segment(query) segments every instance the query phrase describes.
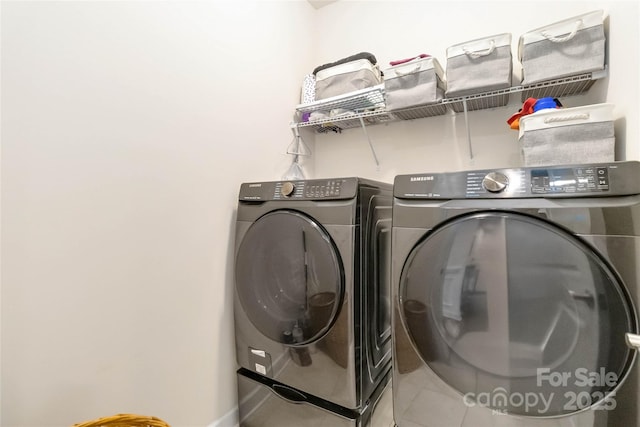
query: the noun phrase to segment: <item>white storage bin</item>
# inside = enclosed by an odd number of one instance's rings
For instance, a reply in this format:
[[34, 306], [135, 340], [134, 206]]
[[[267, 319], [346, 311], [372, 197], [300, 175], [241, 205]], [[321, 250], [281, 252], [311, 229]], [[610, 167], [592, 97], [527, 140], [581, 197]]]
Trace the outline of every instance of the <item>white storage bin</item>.
[[408, 62], [388, 68], [384, 72], [385, 101], [387, 110], [391, 111], [440, 102], [443, 98], [445, 86], [443, 69], [435, 57], [427, 57], [425, 58], [417, 58]]
[[611, 162], [615, 160], [615, 142], [613, 116], [613, 104], [597, 104], [579, 107], [555, 109], [545, 109], [523, 117], [519, 120], [519, 142], [524, 166], [554, 165], [603, 162]]
[[605, 38], [603, 22], [603, 10], [597, 10], [552, 24], [526, 33], [521, 36], [519, 42], [519, 58], [523, 68], [523, 79], [522, 84], [531, 84], [543, 81], [605, 69]]
[[318, 71], [315, 76], [315, 99], [319, 100], [341, 95], [374, 86], [382, 83], [382, 78], [378, 66], [373, 64], [368, 59], [358, 59]]
[[503, 33], [454, 45], [447, 49], [446, 77], [447, 83], [446, 98], [452, 98], [509, 88], [512, 82], [512, 73], [513, 67], [512, 62], [511, 43], [512, 37], [510, 33]]

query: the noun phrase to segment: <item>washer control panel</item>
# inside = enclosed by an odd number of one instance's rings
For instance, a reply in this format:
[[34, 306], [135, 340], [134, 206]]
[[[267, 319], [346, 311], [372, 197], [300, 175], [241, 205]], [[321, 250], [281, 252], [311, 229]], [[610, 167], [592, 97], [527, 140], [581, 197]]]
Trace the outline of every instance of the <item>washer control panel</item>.
[[316, 200], [349, 199], [356, 196], [357, 182], [357, 178], [338, 178], [336, 179], [302, 180], [284, 181], [280, 181], [256, 183], [244, 183], [241, 187], [239, 199], [247, 201], [282, 200]]
[[275, 188], [274, 199], [285, 198], [319, 199], [340, 198], [342, 190], [343, 180], [339, 179], [294, 181], [277, 182]]
[[507, 169], [509, 170], [489, 171], [467, 171], [465, 177], [465, 198], [474, 198], [486, 196], [504, 197], [505, 196], [521, 196], [526, 193], [527, 183], [527, 175], [525, 171], [520, 169]]
[[394, 184], [394, 196], [398, 198], [419, 199], [460, 199], [481, 198], [592, 197], [640, 194], [640, 161], [622, 161], [618, 162], [575, 165], [530, 167], [488, 170], [482, 170], [396, 176]]

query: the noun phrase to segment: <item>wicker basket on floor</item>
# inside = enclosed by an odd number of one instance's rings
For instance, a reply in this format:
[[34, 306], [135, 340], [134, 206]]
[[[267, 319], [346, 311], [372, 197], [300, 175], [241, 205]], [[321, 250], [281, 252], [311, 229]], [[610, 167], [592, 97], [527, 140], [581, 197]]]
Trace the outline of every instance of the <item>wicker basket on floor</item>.
[[119, 414], [113, 416], [105, 417], [73, 425], [73, 427], [170, 427], [170, 425], [157, 417], [137, 415], [135, 414]]

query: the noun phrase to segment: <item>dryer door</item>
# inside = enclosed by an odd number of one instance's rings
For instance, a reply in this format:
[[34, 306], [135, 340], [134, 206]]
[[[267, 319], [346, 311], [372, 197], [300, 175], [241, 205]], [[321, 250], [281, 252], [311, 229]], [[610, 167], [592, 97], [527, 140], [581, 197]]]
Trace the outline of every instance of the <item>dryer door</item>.
[[337, 250], [328, 233], [313, 219], [299, 212], [291, 210], [277, 210], [262, 216], [248, 229], [238, 249], [235, 268], [237, 293], [243, 308], [253, 325], [264, 335], [277, 342], [290, 345], [302, 345], [315, 341], [326, 333], [334, 321], [342, 301], [344, 289], [344, 273]]
[[637, 331], [635, 312], [620, 278], [603, 257], [582, 240], [548, 221], [518, 213], [491, 211], [462, 215], [445, 222], [430, 232], [414, 247], [403, 268], [398, 296], [401, 309], [401, 320], [419, 356], [440, 378], [460, 393], [469, 405], [479, 405], [510, 414], [545, 417], [567, 415], [600, 403], [604, 409], [615, 404], [610, 395], [623, 380], [634, 361], [635, 354], [625, 344], [625, 333]]

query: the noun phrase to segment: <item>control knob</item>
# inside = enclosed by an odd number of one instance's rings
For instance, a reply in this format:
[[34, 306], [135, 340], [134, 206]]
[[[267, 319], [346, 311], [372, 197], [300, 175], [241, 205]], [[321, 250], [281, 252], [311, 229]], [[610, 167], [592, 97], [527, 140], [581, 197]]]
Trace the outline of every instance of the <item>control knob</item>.
[[482, 187], [486, 190], [492, 193], [497, 193], [501, 192], [505, 190], [509, 183], [509, 179], [505, 174], [498, 172], [490, 172], [483, 178], [482, 183]]
[[295, 187], [293, 183], [289, 182], [284, 182], [281, 188], [281, 194], [286, 197], [290, 197], [294, 192], [295, 191]]

